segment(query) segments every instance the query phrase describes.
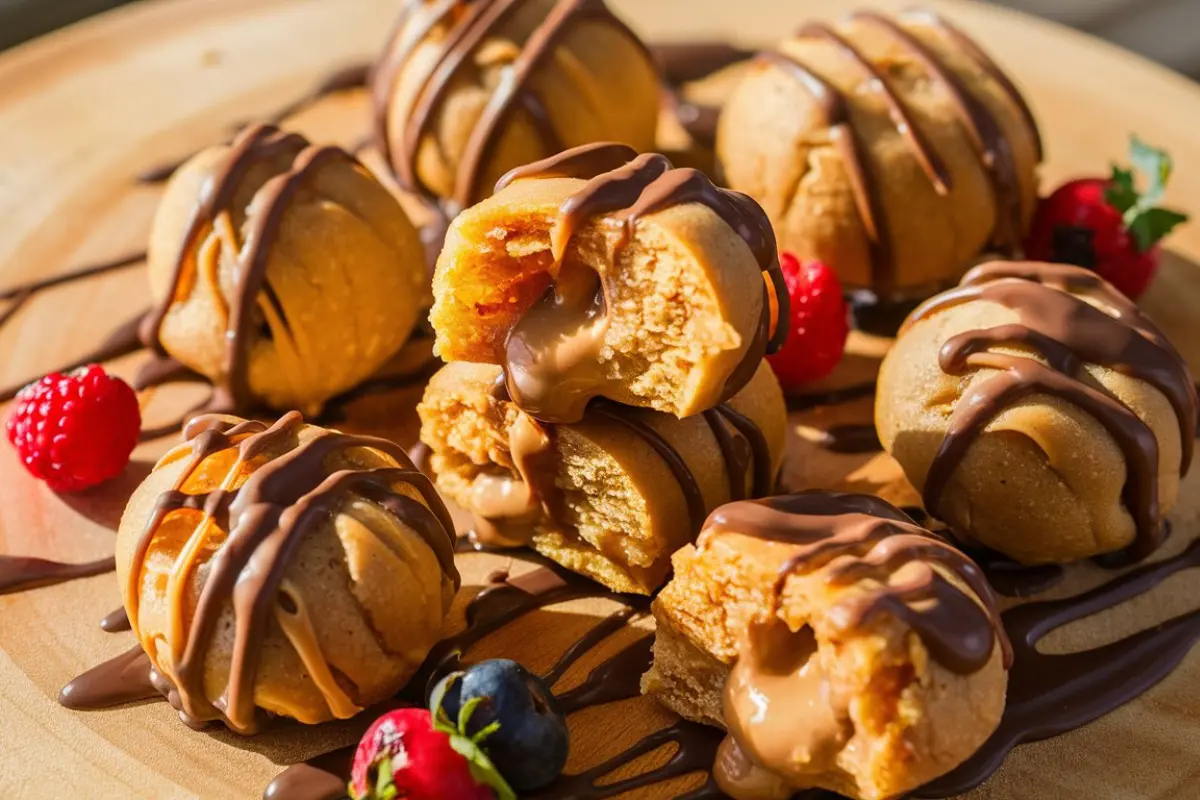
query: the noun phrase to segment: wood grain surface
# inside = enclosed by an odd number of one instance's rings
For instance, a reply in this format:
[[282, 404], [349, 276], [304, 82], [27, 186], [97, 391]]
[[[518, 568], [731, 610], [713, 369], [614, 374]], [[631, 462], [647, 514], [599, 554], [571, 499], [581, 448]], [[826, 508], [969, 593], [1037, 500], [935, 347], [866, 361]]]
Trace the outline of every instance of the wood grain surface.
[[[160, 0], [136, 4], [0, 55], [0, 288], [143, 247], [158, 192], [130, 180], [143, 168], [226, 137], [234, 125], [284, 106], [332, 66], [366, 59], [379, 47], [398, 4], [395, 0]], [[283, 724], [256, 738], [190, 731], [163, 702], [93, 713], [68, 712], [55, 701], [59, 688], [78, 672], [131, 646], [131, 634], [104, 634], [96, 623], [119, 603], [116, 580], [110, 575], [0, 598], [0, 794], [7, 798], [252, 798], [285, 765], [351, 740], [353, 723], [310, 728]], [[1049, 186], [1069, 174], [1101, 172], [1124, 152], [1129, 131], [1173, 150], [1178, 166], [1170, 203], [1200, 212], [1200, 89], [1160, 67], [1066, 29], [978, 4], [930, 2], [979, 38], [1025, 87], [1046, 133], [1048, 160], [1042, 175]], [[971, 796], [991, 799], [1188, 800], [1200, 794], [1200, 656], [1194, 653], [1176, 673], [1139, 701], [1078, 732], [1017, 750], [997, 777]], [[109, 555], [124, 500], [168, 442], [139, 448], [125, 476], [107, 487], [59, 498], [25, 475], [8, 446], [0, 447], [0, 552], [81, 561]], [[33, 377], [78, 355], [149, 302], [144, 274], [137, 268], [39, 295], [0, 332], [0, 383]], [[766, 42], [810, 17], [831, 17], [849, 4], [824, 0], [611, 0], [650, 39], [735, 36], [746, 43]], [[902, 501], [913, 499], [895, 464], [883, 456], [832, 455], [813, 443], [814, 432], [835, 423], [870, 420], [870, 399], [794, 416], [787, 474], [788, 487], [852, 487]], [[1200, 224], [1182, 228], [1146, 305], [1195, 367], [1200, 365], [1200, 276], [1189, 257], [1200, 257]], [[581, 601], [535, 613], [484, 642], [475, 656], [506, 654], [537, 668], [546, 666], [611, 607], [606, 601]], [[671, 719], [651, 701], [639, 699], [587, 710], [572, 717], [573, 770], [595, 764]], [[1130, 618], [1120, 613], [1049, 643], [1054, 648], [1119, 635], [1200, 594], [1200, 576], [1186, 572], [1168, 582]], [[367, 127], [363, 97], [332, 97], [293, 122], [312, 137], [355, 141]], [[364, 401], [353, 412], [354, 426], [414, 441], [416, 390]], [[886, 342], [859, 338], [837, 381], [868, 379]], [[1176, 515], [1176, 544], [1196, 537], [1200, 480], [1193, 472]], [[144, 397], [147, 424], [166, 420], [185, 406], [187, 389]], [[460, 555], [465, 599], [505, 558]], [[560, 686], [565, 688], [639, 633], [627, 629], [570, 671]], [[667, 798], [696, 783], [695, 777], [641, 791], [639, 798]], [[116, 362], [117, 371], [128, 376], [140, 355]], [[879, 0], [882, 8], [908, 6], [908, 0]]]

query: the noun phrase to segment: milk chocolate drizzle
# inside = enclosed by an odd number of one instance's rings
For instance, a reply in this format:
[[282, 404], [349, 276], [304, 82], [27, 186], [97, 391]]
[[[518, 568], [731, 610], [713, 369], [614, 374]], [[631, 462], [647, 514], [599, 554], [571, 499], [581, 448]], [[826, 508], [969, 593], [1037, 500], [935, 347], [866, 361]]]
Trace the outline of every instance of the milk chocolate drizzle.
[[[751, 380], [764, 355], [776, 352], [788, 335], [789, 298], [779, 265], [776, 241], [767, 216], [744, 194], [719, 189], [702, 173], [693, 169], [675, 169], [665, 155], [638, 154], [627, 146], [611, 143], [584, 145], [510, 171], [497, 183], [497, 192], [517, 181], [558, 177], [583, 179], [588, 182], [562, 204], [551, 231], [551, 253], [556, 265], [561, 265], [579, 228], [593, 217], [610, 215], [620, 225], [613, 260], [633, 237], [640, 218], [669, 207], [698, 202], [710, 209], [744, 240], [764, 274], [762, 320], [742, 360], [727, 379], [722, 396], [728, 400]], [[505, 352], [509, 390], [520, 407], [539, 419], [554, 422], [577, 422], [588, 400], [604, 391], [604, 380], [596, 375], [598, 352], [612, 304], [611, 276], [602, 276], [595, 296], [567, 297], [555, 283], [541, 302], [528, 312], [510, 333]], [[555, 324], [573, 323], [579, 330], [570, 332], [570, 347], [558, 347], [553, 357], [545, 353], [547, 334]], [[772, 297], [779, 308], [772, 331]]]
[[[393, 166], [404, 188], [429, 194], [418, 174], [417, 159], [424, 140], [429, 135], [459, 73], [480, 45], [497, 31], [521, 7], [525, 0], [444, 0], [440, 2], [409, 1], [402, 10], [389, 43], [372, 76], [372, 92], [376, 116], [375, 137], [379, 150]], [[603, 0], [559, 0], [543, 21], [529, 36], [492, 95], [472, 131], [457, 167], [451, 208], [462, 209], [478, 199], [479, 182], [495, 154], [505, 123], [517, 109], [524, 111], [540, 137], [545, 152], [556, 152], [565, 146], [539, 95], [531, 84], [538, 71], [554, 53], [564, 37], [582, 23], [595, 22], [620, 30], [651, 59], [638, 37], [608, 9]], [[389, 129], [389, 111], [399, 78], [417, 48], [438, 28], [446, 28], [430, 67], [428, 78], [415, 99], [400, 137], [400, 152], [393, 152], [394, 137]]]
[[[257, 730], [264, 720], [253, 699], [260, 644], [270, 616], [293, 614], [301, 600], [290, 595], [284, 576], [309, 528], [325, 517], [347, 492], [357, 493], [389, 511], [422, 537], [436, 556], [447, 578], [459, 583], [453, 560], [453, 522], [428, 478], [414, 468], [402, 448], [384, 440], [327, 432], [302, 442], [295, 440], [303, 419], [293, 411], [269, 427], [257, 422], [228, 423], [219, 418], [200, 417], [189, 424], [190, 459], [174, 488], [160, 496], [134, 549], [129, 581], [125, 587], [125, 605], [136, 632], [144, 562], [167, 515], [185, 509], [202, 512], [196, 528], [173, 567], [167, 589], [177, 637], [168, 637], [172, 662], [163, 673], [177, 691], [181, 716], [194, 724], [220, 719], [236, 732], [247, 733]], [[294, 440], [296, 445], [256, 468], [240, 489], [218, 489], [206, 494], [186, 494], [181, 490], [188, 478], [214, 453], [237, 448], [234, 474], [250, 461], [270, 451], [289, 446]], [[231, 599], [235, 614], [235, 634], [227, 689], [215, 700], [206, 695], [204, 681], [207, 657], [220, 615]], [[189, 581], [196, 554], [214, 525], [229, 532], [211, 561], [189, 625], [183, 624], [182, 587]], [[327, 473], [326, 457], [355, 448], [370, 448], [394, 458], [399, 467]], [[420, 492], [423, 504], [391, 488], [403, 483]], [[350, 700], [326, 695], [332, 709]]]
[[[990, 248], [1009, 255], [1019, 250], [1024, 215], [1012, 145], [994, 113], [932, 49], [900, 23], [878, 13], [862, 12], [852, 15], [849, 20], [882, 27], [910, 54], [947, 93], [981, 164], [990, 177], [996, 204], [996, 221]], [[770, 51], [759, 56], [762, 62], [775, 65], [801, 82], [817, 102], [818, 109], [845, 164], [858, 211], [871, 246], [873, 291], [884, 300], [895, 290], [894, 257], [878, 179], [865, 155], [867, 146], [850, 113], [848, 99], [837, 87], [790, 54]], [[950, 175], [934, 149], [911, 118], [903, 102], [873, 61], [833, 28], [823, 23], [811, 23], [797, 32], [799, 38], [818, 37], [829, 40], [869, 75], [867, 86], [882, 93], [891, 118], [938, 193], [944, 195], [952, 190]], [[973, 40], [935, 15], [921, 12], [899, 18], [936, 29], [960, 49], [998, 85], [1017, 110], [1035, 142], [1039, 161], [1041, 157], [1041, 141], [1034, 117], [1013, 83]]]
[[[710, 536], [730, 532], [801, 546], [798, 552], [781, 566], [772, 597], [779, 602], [787, 582], [792, 576], [823, 571], [823, 581], [832, 586], [844, 586], [867, 580], [880, 582], [880, 588], [846, 600], [827, 612], [827, 618], [848, 632], [869, 623], [881, 614], [889, 614], [910, 626], [940, 664], [957, 673], [970, 674], [985, 666], [998, 639], [1007, 665], [1011, 664], [1011, 653], [1001, 625], [994, 595], [978, 566], [959, 550], [921, 528], [894, 506], [874, 496], [813, 491], [728, 504], [711, 514], [704, 529]], [[915, 563], [919, 566], [911, 580], [895, 585], [887, 584], [891, 575]], [[935, 564], [950, 572], [970, 588], [978, 603], [931, 566]]]
[[[1194, 383], [1183, 360], [1161, 332], [1135, 305], [1089, 270], [1071, 266], [1028, 263], [994, 263], [975, 268], [965, 276], [959, 288], [929, 300], [909, 318], [908, 327], [954, 306], [976, 300], [998, 303], [1018, 313], [1019, 322], [960, 334], [945, 343], [938, 358], [943, 371], [957, 376], [979, 367], [997, 370], [997, 375], [977, 383], [960, 399], [928, 474], [924, 490], [926, 505], [936, 516], [942, 495], [970, 446], [1001, 411], [1036, 393], [1058, 396], [1083, 409], [1104, 426], [1123, 453], [1129, 470], [1123, 498], [1136, 526], [1137, 537], [1128, 555], [1136, 559], [1145, 557], [1161, 544], [1162, 528], [1158, 497], [1159, 444], [1150, 428], [1118, 400], [1083, 381], [1085, 363], [1098, 364], [1150, 383], [1169, 400], [1179, 420], [1182, 451], [1181, 474], [1186, 474], [1193, 455], [1198, 403]], [[994, 345], [1027, 348], [1046, 360], [1046, 364], [1029, 357], [988, 352]]]
[[98, 575], [113, 571], [115, 567], [115, 561], [111, 557], [87, 563], [71, 564], [37, 558], [4, 555], [0, 555], [0, 595], [51, 585], [76, 579]]
[[1171, 673], [1200, 639], [1200, 611], [1192, 611], [1128, 637], [1088, 650], [1069, 653], [1042, 653], [1037, 644], [1054, 630], [1117, 606], [1153, 589], [1173, 574], [1200, 567], [1200, 540], [1189, 545], [1181, 555], [1132, 570], [1091, 591], [1067, 599], [1027, 603], [1006, 611], [1002, 617], [1015, 649], [1014, 669], [1010, 670], [1006, 708], [998, 729], [983, 747], [960, 767], [914, 793], [917, 797], [938, 798], [957, 796], [981, 784], [999, 768], [1008, 752], [1020, 743], [1050, 738], [1084, 725], [1135, 699]]

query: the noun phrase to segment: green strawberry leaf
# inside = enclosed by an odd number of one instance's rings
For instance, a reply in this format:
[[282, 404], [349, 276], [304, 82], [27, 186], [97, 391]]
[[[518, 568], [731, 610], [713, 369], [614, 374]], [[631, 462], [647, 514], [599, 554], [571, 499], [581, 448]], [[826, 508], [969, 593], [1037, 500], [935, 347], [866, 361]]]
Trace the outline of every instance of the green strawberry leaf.
[[1139, 251], [1146, 252], [1178, 225], [1188, 220], [1187, 215], [1163, 208], [1150, 208], [1136, 216], [1129, 225], [1129, 229], [1136, 241]]
[[469, 700], [460, 707], [457, 725], [458, 734], [465, 736], [470, 719], [479, 705], [484, 702], [484, 697], [474, 697]]
[[517, 796], [508, 784], [490, 759], [480, 747], [471, 740], [461, 736], [451, 736], [451, 747], [466, 759], [470, 773], [475, 781], [492, 789], [496, 796], [497, 800], [517, 800]]
[[[1106, 201], [1122, 214], [1124, 226], [1131, 233], [1140, 252], [1147, 252], [1175, 227], [1188, 219], [1187, 215], [1158, 207], [1173, 171], [1173, 160], [1166, 151], [1148, 145], [1135, 135], [1131, 137], [1129, 158], [1132, 169], [1123, 169], [1114, 165], [1109, 187], [1105, 196]], [[1145, 191], [1139, 193], [1136, 178], [1143, 175], [1147, 184]]]
[[391, 758], [384, 758], [380, 762], [377, 768], [377, 777], [374, 797], [378, 800], [394, 800], [397, 796], [398, 792], [394, 782], [394, 777]]
[[1135, 135], [1131, 137], [1130, 152], [1130, 162], [1134, 170], [1146, 176], [1149, 184], [1143, 199], [1144, 205], [1151, 206], [1160, 200], [1173, 170], [1173, 160], [1167, 152], [1147, 145]]
[[483, 728], [474, 735], [471, 739], [475, 744], [479, 745], [488, 737], [496, 732], [500, 729], [500, 724], [498, 720], [496, 720]]
[[1105, 198], [1108, 203], [1123, 214], [1136, 206], [1139, 200], [1139, 196], [1135, 186], [1133, 171], [1123, 169], [1114, 165], [1109, 187]]

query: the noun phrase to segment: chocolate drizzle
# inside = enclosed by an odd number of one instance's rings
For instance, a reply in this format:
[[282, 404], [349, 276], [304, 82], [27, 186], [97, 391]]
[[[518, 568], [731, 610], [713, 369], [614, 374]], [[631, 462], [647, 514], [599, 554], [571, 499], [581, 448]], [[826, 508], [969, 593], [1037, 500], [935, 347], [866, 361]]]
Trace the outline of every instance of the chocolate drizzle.
[[[414, 468], [403, 449], [385, 440], [326, 432], [303, 441], [296, 439], [303, 419], [293, 411], [269, 428], [258, 422], [229, 423], [217, 418], [199, 418], [188, 425], [190, 460], [173, 489], [161, 495], [135, 548], [124, 602], [136, 632], [143, 566], [165, 517], [183, 508], [203, 513], [172, 571], [166, 588], [178, 636], [166, 642], [173, 650], [171, 663], [164, 672], [178, 693], [180, 715], [194, 724], [220, 719], [236, 732], [255, 732], [264, 722], [253, 697], [261, 641], [270, 616], [294, 614], [298, 600], [290, 595], [283, 578], [309, 527], [326, 517], [345, 492], [355, 492], [385, 508], [419, 534], [437, 557], [447, 578], [459, 583], [453, 560], [454, 525], [428, 478]], [[238, 449], [235, 468], [267, 452], [293, 444], [286, 452], [258, 467], [240, 488], [195, 495], [183, 493], [181, 486], [207, 458], [226, 449]], [[204, 682], [207, 658], [222, 610], [232, 598], [235, 620], [235, 636], [226, 691], [215, 701], [206, 694]], [[195, 565], [193, 560], [213, 522], [229, 532], [211, 562], [183, 641], [181, 595]], [[370, 448], [393, 458], [400, 467], [327, 473], [323, 464], [329, 455], [357, 448]], [[420, 492], [423, 504], [391, 488], [402, 483]], [[330, 706], [349, 703], [348, 698], [331, 697], [323, 685]]]
[[[752, 379], [764, 355], [776, 352], [787, 337], [790, 313], [788, 294], [779, 265], [776, 241], [767, 216], [748, 196], [718, 188], [702, 173], [693, 169], [676, 169], [664, 155], [638, 154], [626, 145], [599, 143], [579, 147], [510, 171], [497, 183], [497, 193], [516, 181], [561, 177], [588, 181], [562, 204], [550, 234], [552, 258], [560, 266], [579, 227], [594, 217], [610, 215], [620, 225], [613, 260], [633, 237], [640, 218], [670, 207], [693, 203], [703, 205], [719, 216], [746, 244], [764, 275], [762, 319], [741, 361], [725, 381], [723, 400], [732, 397]], [[590, 373], [595, 370], [592, 359], [605, 332], [612, 294], [607, 278], [601, 277], [595, 292], [566, 292], [560, 285], [561, 275], [540, 303], [530, 310], [511, 332], [504, 351], [510, 392], [520, 407], [542, 420], [557, 422], [576, 422], [587, 400], [603, 391], [603, 382]], [[572, 334], [572, 342], [587, 339], [587, 346], [559, 347], [552, 358], [543, 352], [550, 315], [577, 322], [578, 332]], [[772, 331], [772, 297], [778, 309]], [[551, 404], [551, 383], [558, 389]]]
[[76, 710], [91, 710], [111, 707], [136, 702], [161, 698], [161, 694], [152, 681], [150, 660], [139, 644], [129, 650], [91, 669], [74, 679], [61, 690], [58, 699], [62, 706]]
[[[1123, 498], [1136, 526], [1137, 537], [1128, 555], [1136, 559], [1144, 558], [1161, 544], [1162, 528], [1158, 497], [1159, 449], [1153, 431], [1119, 400], [1083, 381], [1085, 363], [1099, 364], [1151, 384], [1167, 398], [1176, 412], [1181, 432], [1181, 474], [1187, 473], [1193, 453], [1198, 404], [1194, 384], [1184, 362], [1158, 329], [1135, 305], [1089, 270], [1069, 266], [1028, 263], [997, 263], [977, 267], [965, 276], [959, 288], [929, 300], [910, 317], [906, 328], [952, 307], [975, 300], [998, 303], [1018, 313], [1020, 322], [961, 333], [945, 343], [939, 355], [940, 366], [947, 374], [962, 375], [975, 368], [998, 370], [994, 376], [977, 383], [960, 399], [926, 478], [924, 492], [926, 505], [936, 516], [944, 491], [972, 443], [1000, 412], [1032, 394], [1048, 394], [1060, 397], [1084, 410], [1102, 424], [1122, 451], [1129, 471]], [[1047, 364], [1029, 357], [988, 352], [993, 346], [1019, 346], [1042, 356]]]
[[[429, 135], [459, 73], [478, 48], [520, 8], [524, 0], [448, 0], [432, 3], [410, 0], [403, 8], [390, 40], [372, 77], [372, 93], [376, 115], [375, 136], [378, 149], [393, 166], [404, 188], [430, 194], [418, 175], [417, 159], [424, 140]], [[461, 210], [478, 199], [479, 183], [494, 155], [506, 122], [517, 109], [524, 111], [540, 137], [544, 152], [558, 152], [564, 144], [531, 81], [570, 31], [585, 21], [599, 22], [623, 32], [630, 42], [645, 49], [635, 34], [613, 15], [602, 0], [558, 0], [540, 25], [529, 35], [474, 125], [456, 170], [451, 207]], [[393, 152], [393, 137], [389, 127], [390, 106], [402, 71], [415, 51], [439, 26], [447, 29], [429, 69], [428, 77], [412, 105], [399, 139], [399, 152]]]
[[[888, 31], [898, 45], [923, 66], [930, 77], [946, 91], [981, 164], [989, 176], [996, 202], [996, 221], [989, 247], [1007, 255], [1019, 251], [1024, 223], [1020, 183], [1011, 141], [991, 110], [940, 57], [936, 51], [896, 21], [878, 13], [862, 12], [850, 16], [850, 21], [875, 25]], [[886, 214], [879, 191], [879, 182], [865, 157], [866, 145], [849, 112], [849, 100], [836, 86], [790, 54], [770, 51], [759, 56], [761, 61], [778, 67], [802, 83], [816, 101], [819, 112], [843, 160], [858, 211], [871, 247], [872, 291], [884, 299], [895, 290], [895, 267]], [[868, 74], [867, 87], [882, 94], [891, 119], [938, 194], [945, 196], [952, 190], [951, 175], [891, 84], [872, 59], [860, 52], [848, 38], [824, 23], [810, 23], [798, 32], [798, 38], [826, 38]], [[1001, 88], [1017, 110], [1032, 137], [1040, 160], [1042, 143], [1034, 117], [1013, 83], [971, 39], [933, 14], [921, 13], [901, 15], [900, 19], [936, 28], [965, 54]]]
[[1039, 652], [1038, 643], [1053, 631], [1116, 606], [1153, 589], [1171, 575], [1200, 566], [1200, 541], [1192, 543], [1181, 555], [1128, 572], [1087, 593], [1060, 600], [1027, 603], [1005, 612], [1002, 617], [1015, 649], [1014, 668], [1010, 671], [1006, 708], [999, 728], [978, 752], [958, 768], [914, 793], [917, 797], [938, 798], [957, 796], [981, 784], [1000, 766], [1008, 752], [1019, 743], [1050, 738], [1082, 726], [1137, 698], [1172, 672], [1200, 639], [1200, 612], [1193, 611], [1136, 634], [1090, 650], [1061, 654]]
[[[846, 631], [869, 624], [877, 615], [888, 614], [910, 626], [925, 644], [933, 657], [950, 670], [964, 674], [976, 672], [988, 662], [998, 639], [1006, 668], [1011, 662], [1011, 651], [1002, 628], [993, 592], [977, 565], [957, 549], [918, 526], [902, 512], [877, 497], [823, 492], [802, 493], [728, 504], [710, 515], [704, 530], [709, 536], [729, 532], [801, 546], [799, 551], [781, 566], [772, 597], [778, 603], [791, 576], [824, 571], [823, 580], [831, 586], [845, 586], [869, 579], [881, 586], [840, 603], [825, 616]], [[971, 589], [978, 603], [932, 567], [933, 563], [952, 573]], [[910, 580], [892, 585], [888, 579], [904, 567], [913, 572]]]
[[85, 563], [71, 564], [37, 558], [3, 555], [0, 559], [0, 595], [17, 592], [111, 572], [115, 569], [115, 560], [111, 557]]

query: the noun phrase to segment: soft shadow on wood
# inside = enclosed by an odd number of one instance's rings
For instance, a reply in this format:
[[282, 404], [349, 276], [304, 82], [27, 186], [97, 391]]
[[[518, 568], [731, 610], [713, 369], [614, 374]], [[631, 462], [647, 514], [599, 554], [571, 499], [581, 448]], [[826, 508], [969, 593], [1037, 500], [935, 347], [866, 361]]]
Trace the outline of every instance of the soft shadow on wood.
[[136, 459], [130, 461], [121, 475], [109, 482], [82, 492], [59, 495], [64, 504], [88, 519], [113, 531], [117, 530], [128, 499], [154, 468], [154, 461]]

